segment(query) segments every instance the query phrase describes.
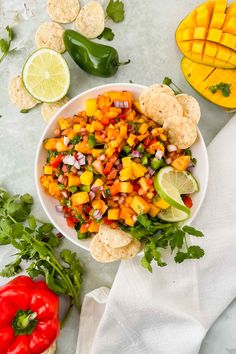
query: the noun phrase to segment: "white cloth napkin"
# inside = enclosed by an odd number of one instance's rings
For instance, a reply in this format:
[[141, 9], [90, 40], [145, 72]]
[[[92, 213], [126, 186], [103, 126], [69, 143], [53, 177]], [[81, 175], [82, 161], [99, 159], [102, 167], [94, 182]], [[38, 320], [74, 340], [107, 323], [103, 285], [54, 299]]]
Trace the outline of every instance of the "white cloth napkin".
[[169, 261], [168, 267], [162, 268], [154, 267], [152, 275], [141, 267], [139, 258], [122, 262], [109, 295], [107, 291], [102, 288], [96, 290], [86, 296], [82, 309], [77, 350], [76, 354], [197, 354], [207, 330], [234, 298], [236, 294], [236, 149], [236, 117], [234, 117], [218, 135], [210, 145], [208, 149], [210, 168], [210, 179], [206, 198], [194, 225], [205, 233], [205, 237], [198, 240], [200, 245], [205, 249], [206, 255], [200, 260], [186, 261], [179, 265]]

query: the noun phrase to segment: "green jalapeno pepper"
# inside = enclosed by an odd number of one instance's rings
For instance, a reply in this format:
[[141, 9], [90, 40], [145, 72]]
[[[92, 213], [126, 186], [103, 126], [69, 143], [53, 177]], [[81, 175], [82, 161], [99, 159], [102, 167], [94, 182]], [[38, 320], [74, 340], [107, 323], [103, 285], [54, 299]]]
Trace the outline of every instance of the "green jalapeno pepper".
[[77, 32], [72, 30], [66, 30], [64, 33], [64, 41], [66, 49], [74, 61], [85, 71], [93, 75], [104, 77], [109, 77], [114, 75], [117, 71], [120, 65], [128, 64], [130, 60], [124, 63], [120, 63], [118, 54], [117, 50], [110, 46], [100, 44], [93, 42], [89, 40], [85, 37]]

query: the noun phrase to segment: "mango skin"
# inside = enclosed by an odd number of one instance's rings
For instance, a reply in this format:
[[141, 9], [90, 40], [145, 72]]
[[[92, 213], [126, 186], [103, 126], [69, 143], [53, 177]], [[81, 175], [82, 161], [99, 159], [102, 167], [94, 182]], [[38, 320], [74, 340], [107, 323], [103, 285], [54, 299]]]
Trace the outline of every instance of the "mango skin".
[[[232, 110], [236, 109], [236, 69], [232, 70], [229, 70], [206, 65], [197, 63], [193, 61], [188, 58], [184, 57], [181, 62], [181, 69], [187, 82], [202, 96], [209, 101], [221, 107]], [[221, 83], [219, 82], [223, 82], [231, 84], [231, 93], [229, 97], [224, 97], [220, 91], [218, 91], [214, 94], [209, 90], [209, 86], [215, 85]]]

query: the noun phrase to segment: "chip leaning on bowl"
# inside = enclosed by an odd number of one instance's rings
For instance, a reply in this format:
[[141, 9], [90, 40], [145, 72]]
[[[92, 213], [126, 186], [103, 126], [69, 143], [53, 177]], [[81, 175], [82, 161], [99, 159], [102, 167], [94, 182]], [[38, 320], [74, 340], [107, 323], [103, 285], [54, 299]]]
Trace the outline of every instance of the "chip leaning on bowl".
[[171, 222], [181, 221], [189, 217], [192, 204], [189, 194], [198, 191], [198, 185], [191, 173], [187, 170], [194, 165], [189, 148], [194, 142], [197, 136], [197, 123], [200, 118], [200, 108], [193, 96], [183, 95], [180, 100], [168, 86], [156, 84], [148, 88], [141, 94], [139, 102], [135, 100], [130, 92], [106, 92], [96, 98], [87, 99], [85, 109], [72, 117], [60, 118], [54, 136], [44, 140], [44, 146], [48, 153], [47, 162], [44, 167], [44, 174], [40, 179], [41, 184], [50, 195], [58, 200], [57, 211], [63, 213], [68, 226], [75, 228], [79, 239], [91, 237], [90, 250], [93, 257], [99, 262], [110, 262], [119, 259], [128, 259], [133, 257], [141, 250], [141, 243], [136, 236], [132, 238], [132, 229], [135, 233], [140, 231], [139, 226], [145, 227], [147, 223], [164, 227]]

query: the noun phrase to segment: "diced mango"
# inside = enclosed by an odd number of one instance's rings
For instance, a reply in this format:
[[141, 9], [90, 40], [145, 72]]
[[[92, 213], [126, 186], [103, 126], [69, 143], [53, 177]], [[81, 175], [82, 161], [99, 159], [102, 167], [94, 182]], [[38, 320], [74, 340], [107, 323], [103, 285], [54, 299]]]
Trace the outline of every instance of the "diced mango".
[[72, 129], [67, 133], [67, 137], [71, 140], [75, 138], [74, 137], [76, 136], [76, 134]]
[[211, 20], [210, 27], [211, 28], [221, 29], [223, 25], [225, 18], [226, 15], [223, 13], [213, 13]]
[[227, 0], [225, 1], [218, 1], [220, 0], [216, 1], [214, 9], [214, 13], [223, 13], [224, 15], [227, 5]]
[[120, 172], [120, 176], [119, 177], [120, 181], [128, 181], [126, 180], [132, 179], [133, 176], [131, 167], [127, 167], [123, 168]]
[[213, 28], [210, 28], [208, 32], [207, 39], [208, 40], [213, 42], [217, 42], [217, 44], [220, 40], [222, 34], [222, 30]]
[[160, 199], [156, 201], [153, 201], [153, 204], [157, 207], [161, 209], [166, 209], [171, 205], [168, 203], [163, 199]]
[[135, 222], [131, 217], [129, 217], [125, 219], [125, 223], [130, 226], [132, 226], [136, 223]]
[[87, 230], [88, 231], [92, 233], [98, 233], [100, 228], [100, 223], [99, 223], [95, 221], [91, 221], [91, 222]]
[[141, 113], [142, 113], [141, 110], [141, 109], [139, 101], [135, 100], [134, 102], [134, 106], [137, 111]]
[[150, 207], [149, 211], [149, 215], [152, 217], [156, 217], [160, 211], [161, 209], [156, 206], [157, 205], [151, 204]]
[[108, 208], [106, 204], [103, 200], [99, 199], [100, 200], [95, 200], [92, 202], [92, 206], [95, 210], [99, 210], [102, 214], [104, 214]]
[[218, 45], [214, 43], [208, 42], [206, 42], [204, 51], [204, 55], [211, 57], [213, 57], [213, 59], [216, 55], [218, 47]]
[[119, 216], [120, 218], [125, 220], [125, 219], [133, 216], [134, 215], [134, 211], [129, 207], [127, 207], [123, 205], [121, 205], [120, 208], [120, 212]]
[[86, 185], [91, 185], [91, 184], [93, 180], [93, 172], [89, 171], [85, 171], [80, 177], [80, 180], [81, 184]]
[[74, 124], [73, 126], [73, 130], [76, 134], [80, 133], [81, 127], [81, 125], [79, 124]]
[[191, 159], [190, 156], [186, 155], [185, 156], [181, 156], [175, 159], [172, 163], [172, 165], [176, 170], [181, 171], [185, 171], [188, 167]]
[[193, 40], [194, 39], [204, 40], [206, 37], [207, 32], [207, 28], [205, 27], [196, 27], [194, 30]]
[[146, 123], [142, 123], [139, 129], [139, 133], [141, 134], [145, 134], [147, 131], [149, 127], [150, 126]]
[[[235, 49], [236, 45], [236, 36], [232, 34], [228, 33], [223, 33], [221, 37], [220, 43], [225, 46], [232, 49]], [[228, 60], [227, 58], [226, 62]]]
[[207, 65], [213, 65], [214, 61], [214, 57], [211, 57], [204, 54], [203, 57], [203, 62]]
[[64, 119], [59, 119], [58, 122], [60, 129], [60, 130], [64, 130], [70, 128], [72, 120], [70, 119], [72, 118], [68, 118]]
[[49, 138], [51, 139], [46, 139], [44, 142], [44, 148], [47, 150], [56, 150], [56, 143], [61, 141], [61, 138]]
[[60, 152], [68, 151], [69, 150], [68, 146], [65, 145], [62, 139], [60, 140], [62, 141], [58, 141], [55, 146], [57, 151]]
[[236, 3], [234, 2], [233, 1], [227, 9], [226, 12], [226, 18], [228, 19], [230, 17], [236, 17]]
[[126, 167], [130, 167], [131, 165], [131, 160], [132, 162], [131, 157], [125, 157], [123, 158], [122, 159], [122, 164], [124, 168]]
[[92, 149], [92, 156], [95, 158], [101, 155], [103, 151], [102, 149]]
[[139, 183], [141, 187], [145, 192], [148, 191], [149, 187], [150, 187], [147, 182], [147, 179], [144, 177], [143, 177], [139, 179], [138, 183]]
[[196, 22], [197, 26], [200, 27], [207, 27], [209, 23], [210, 19], [210, 14], [208, 9], [206, 8], [198, 11], [197, 9]]
[[138, 196], [134, 196], [133, 200], [130, 205], [133, 210], [139, 215], [141, 214], [145, 214], [149, 212], [150, 208], [150, 204], [145, 201], [142, 197]]
[[119, 209], [109, 209], [108, 212], [108, 219], [111, 220], [119, 220], [119, 211], [120, 213]]
[[108, 157], [112, 157], [115, 151], [116, 151], [114, 147], [113, 149], [111, 146], [107, 148], [105, 152], [105, 153], [107, 156]]
[[40, 182], [44, 188], [48, 189], [50, 184], [52, 180], [52, 176], [46, 176], [44, 175], [40, 177]]
[[139, 164], [136, 163], [132, 161], [131, 165], [132, 167], [132, 173], [135, 178], [139, 178], [144, 176], [147, 171], [147, 170], [143, 165]]
[[236, 15], [235, 17], [231, 17], [227, 18], [223, 26], [223, 28], [222, 28], [224, 33], [229, 33], [235, 35], [236, 35]]
[[72, 206], [75, 206], [87, 203], [89, 202], [89, 196], [88, 192], [79, 192], [72, 194], [72, 198], [71, 196], [72, 202]]
[[76, 186], [76, 187], [80, 185], [80, 178], [79, 176], [70, 174], [68, 177], [68, 187], [75, 186]]
[[117, 148], [119, 145], [118, 141], [114, 140], [110, 142], [110, 146], [113, 148]]
[[133, 192], [133, 185], [129, 182], [121, 182], [119, 188], [120, 193], [129, 193]]
[[230, 49], [223, 46], [219, 46], [218, 49], [216, 56], [216, 59], [221, 60], [227, 62], [229, 59], [231, 55], [231, 53]]
[[187, 41], [183, 42], [180, 42], [178, 43], [179, 47], [181, 50], [181, 51], [186, 52], [190, 52], [192, 48], [193, 41]]
[[47, 164], [44, 168], [44, 173], [47, 175], [52, 175], [53, 171], [53, 170], [52, 166], [48, 165]]
[[120, 128], [120, 135], [123, 139], [124, 138], [127, 136], [127, 125], [122, 125]]
[[103, 186], [104, 182], [99, 178], [97, 178], [94, 183], [93, 185], [96, 186]]
[[130, 146], [132, 147], [135, 143], [136, 135], [135, 135], [131, 133], [129, 136], [129, 139], [128, 137], [127, 142], [129, 145]]
[[183, 24], [183, 28], [194, 28], [196, 25], [196, 11], [192, 11], [184, 20], [181, 24]]
[[195, 40], [193, 43], [192, 48], [192, 52], [198, 54], [202, 54], [204, 46], [204, 41], [199, 40]]
[[193, 39], [194, 34], [194, 30], [192, 29], [184, 29], [181, 33], [181, 41], [188, 41]]
[[58, 183], [53, 181], [52, 181], [49, 186], [48, 192], [50, 192], [48, 193], [54, 197], [54, 198], [59, 199], [61, 195], [60, 188], [59, 190]]
[[97, 99], [87, 99], [86, 102], [86, 115], [89, 116], [93, 116], [95, 113], [97, 109]]

